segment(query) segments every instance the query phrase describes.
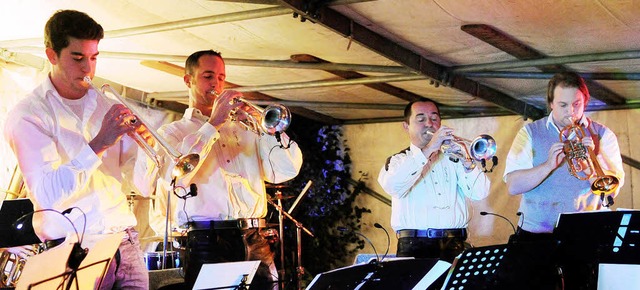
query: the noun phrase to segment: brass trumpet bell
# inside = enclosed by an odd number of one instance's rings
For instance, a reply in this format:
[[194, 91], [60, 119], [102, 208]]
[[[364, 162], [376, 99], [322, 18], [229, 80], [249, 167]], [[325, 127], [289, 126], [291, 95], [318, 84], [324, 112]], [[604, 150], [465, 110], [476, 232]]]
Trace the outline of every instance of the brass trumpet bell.
[[291, 114], [288, 108], [280, 104], [273, 104], [269, 105], [264, 109], [242, 98], [239, 98], [234, 101], [244, 103], [240, 107], [230, 113], [232, 121], [237, 121], [256, 134], [263, 132], [270, 135], [276, 135], [276, 133], [282, 133], [289, 127], [291, 120]]

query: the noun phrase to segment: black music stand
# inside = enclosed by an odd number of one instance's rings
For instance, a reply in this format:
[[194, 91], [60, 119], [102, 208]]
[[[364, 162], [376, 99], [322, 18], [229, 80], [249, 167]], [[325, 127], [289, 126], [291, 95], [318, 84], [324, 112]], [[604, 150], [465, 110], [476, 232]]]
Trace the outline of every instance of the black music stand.
[[618, 211], [602, 211], [561, 214], [553, 234], [559, 242], [557, 257], [558, 264], [563, 270], [565, 276], [566, 286], [584, 289], [597, 289], [598, 267], [600, 263], [629, 264], [640, 264], [640, 211], [630, 210], [620, 210]]
[[14, 227], [13, 223], [26, 214], [33, 212], [33, 204], [29, 199], [25, 198], [20, 199], [4, 200], [0, 209], [0, 248], [37, 244], [42, 242], [40, 240], [36, 235], [31, 222], [23, 223], [23, 227], [19, 230]]
[[448, 274], [442, 289], [463, 289], [467, 290], [488, 289], [494, 289], [492, 286], [497, 276], [497, 272], [508, 252], [507, 245], [499, 245], [471, 248], [466, 250], [456, 258]]
[[[379, 264], [371, 264], [357, 265], [338, 269], [318, 274], [308, 286], [305, 290], [322, 290], [326, 289], [337, 290], [346, 290], [359, 289], [363, 290], [380, 289], [413, 289], [434, 267], [438, 261], [437, 259], [417, 259], [409, 258], [406, 259], [386, 261]], [[443, 273], [434, 273], [438, 276], [442, 276]]]
[[630, 210], [619, 210], [617, 211], [604, 211], [573, 213], [561, 214], [554, 232], [555, 237], [559, 242], [559, 259], [561, 263], [566, 261], [585, 262], [600, 262], [626, 264], [638, 264], [640, 260], [640, 211]]

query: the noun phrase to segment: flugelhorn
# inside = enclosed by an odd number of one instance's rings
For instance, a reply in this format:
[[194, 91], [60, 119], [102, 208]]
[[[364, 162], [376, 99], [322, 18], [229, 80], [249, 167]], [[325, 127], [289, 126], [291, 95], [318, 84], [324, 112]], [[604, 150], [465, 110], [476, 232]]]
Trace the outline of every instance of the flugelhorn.
[[[229, 113], [232, 121], [236, 121], [240, 123], [249, 130], [257, 134], [263, 132], [270, 135], [275, 135], [283, 132], [289, 127], [291, 120], [291, 114], [288, 108], [280, 104], [271, 104], [264, 108], [256, 105], [243, 98], [234, 98], [232, 102], [239, 103], [243, 103], [237, 108]], [[214, 91], [211, 93], [217, 96], [219, 95]]]
[[[175, 165], [172, 171], [172, 177], [181, 177], [189, 173], [198, 165], [200, 158], [198, 154], [194, 153], [183, 155], [172, 147], [143, 121], [140, 117], [141, 115], [126, 103], [123, 97], [119, 94], [108, 84], [104, 84], [100, 90], [93, 83], [90, 77], [85, 76], [84, 81], [88, 84], [103, 98], [110, 99], [104, 92], [107, 88], [113, 95], [117, 101], [129, 109], [135, 117], [128, 122], [131, 124], [139, 123], [145, 126], [156, 141], [174, 161]], [[145, 141], [143, 137], [135, 133], [129, 134], [151, 159], [154, 160], [159, 167], [163, 167], [161, 155]]]
[[571, 118], [572, 123], [566, 126], [560, 131], [559, 136], [560, 142], [564, 143], [563, 150], [570, 173], [575, 177], [581, 180], [587, 180], [591, 178], [595, 178], [591, 185], [592, 193], [598, 195], [608, 195], [614, 193], [619, 185], [619, 181], [617, 177], [613, 175], [605, 175], [597, 159], [597, 157], [591, 148], [584, 146], [582, 139], [586, 136], [583, 128]]
[[[491, 136], [487, 134], [482, 134], [471, 140], [452, 135], [453, 140], [447, 140], [441, 144], [440, 151], [445, 155], [449, 156], [450, 160], [456, 162], [462, 159], [470, 163], [470, 165], [465, 167], [466, 170], [473, 170], [476, 166], [476, 162], [480, 162], [483, 168], [485, 168], [485, 172], [490, 172], [493, 170], [493, 166], [497, 165], [497, 157], [495, 156], [497, 149], [497, 145], [495, 139]], [[486, 160], [492, 160], [493, 164], [492, 169], [486, 170]], [[427, 131], [432, 137], [435, 132]]]

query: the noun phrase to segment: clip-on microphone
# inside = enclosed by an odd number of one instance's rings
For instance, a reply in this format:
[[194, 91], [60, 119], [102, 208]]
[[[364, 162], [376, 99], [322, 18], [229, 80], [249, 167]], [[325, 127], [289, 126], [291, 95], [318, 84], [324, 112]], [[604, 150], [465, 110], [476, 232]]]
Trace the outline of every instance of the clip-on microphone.
[[[59, 214], [63, 216], [71, 225], [75, 232], [78, 241], [73, 244], [73, 247], [67, 262], [67, 266], [75, 272], [79, 267], [81, 263], [88, 254], [88, 249], [83, 249], [81, 246], [86, 226], [86, 216], [79, 207], [72, 207], [60, 212], [53, 209], [44, 209], [38, 210], [25, 214], [16, 220], [12, 225], [12, 227], [19, 231], [23, 228], [25, 222], [36, 213], [40, 212], [51, 211]], [[82, 239], [79, 234], [74, 224], [66, 215], [70, 213], [74, 208], [80, 210], [83, 214], [84, 219], [85, 217], [85, 225], [83, 228], [83, 234]]]

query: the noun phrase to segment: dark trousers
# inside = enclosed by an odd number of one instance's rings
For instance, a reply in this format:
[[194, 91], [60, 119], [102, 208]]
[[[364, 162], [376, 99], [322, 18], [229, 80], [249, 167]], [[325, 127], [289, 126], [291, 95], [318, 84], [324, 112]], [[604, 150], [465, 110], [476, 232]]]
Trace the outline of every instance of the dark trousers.
[[495, 281], [496, 285], [491, 289], [502, 290], [520, 289], [525, 290], [550, 290], [557, 289], [559, 280], [558, 269], [555, 262], [555, 253], [557, 246], [556, 241], [551, 233], [534, 233], [518, 228], [517, 233], [510, 237], [507, 247], [507, 252], [498, 270]]
[[190, 230], [187, 235], [187, 240], [185, 256], [185, 282], [190, 289], [193, 287], [203, 264], [208, 263], [218, 263], [251, 260], [261, 260], [260, 265], [249, 289], [277, 289], [277, 277], [274, 277], [268, 269], [273, 264], [275, 253], [273, 245], [264, 237], [260, 233], [260, 229], [249, 229], [245, 230], [235, 229], [199, 229], [197, 230]]
[[460, 237], [430, 238], [421, 237], [404, 237], [398, 239], [397, 250], [397, 257], [404, 257], [427, 258], [433, 258], [443, 260], [452, 263], [457, 255], [461, 253], [466, 249], [472, 247], [467, 243], [465, 242], [466, 238]]

